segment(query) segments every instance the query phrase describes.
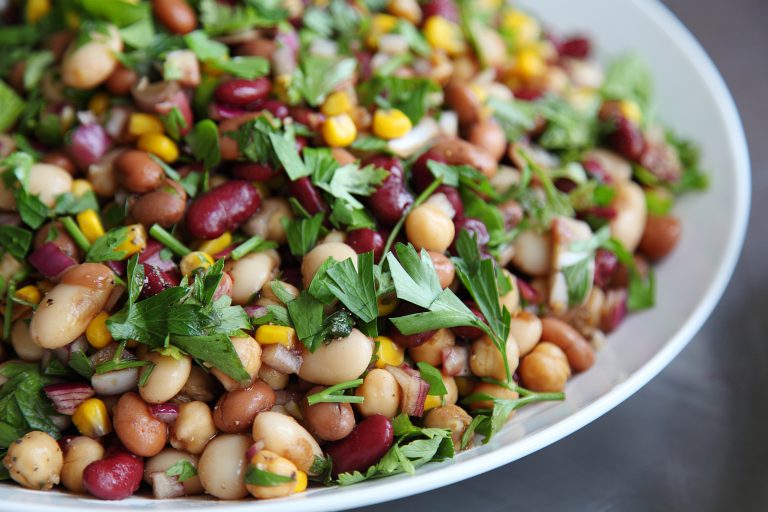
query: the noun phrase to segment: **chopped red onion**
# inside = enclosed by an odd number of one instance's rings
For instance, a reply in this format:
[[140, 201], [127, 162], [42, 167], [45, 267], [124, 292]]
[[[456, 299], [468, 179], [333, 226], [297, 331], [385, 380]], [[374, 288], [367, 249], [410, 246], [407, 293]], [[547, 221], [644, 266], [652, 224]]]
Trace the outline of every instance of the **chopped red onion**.
[[517, 278], [516, 280], [521, 297], [529, 304], [540, 304], [542, 300], [541, 296], [538, 292], [533, 286], [523, 279]]
[[105, 155], [110, 148], [112, 143], [109, 137], [101, 125], [94, 123], [90, 124], [83, 124], [77, 127], [72, 135], [69, 151], [78, 167], [85, 169], [89, 166], [95, 163]]
[[266, 307], [258, 305], [253, 305], [251, 306], [245, 306], [244, 309], [249, 316], [249, 317], [253, 319], [257, 319], [266, 316], [269, 312]]
[[442, 349], [442, 370], [445, 375], [450, 376], [466, 376], [470, 375], [469, 360], [469, 352], [466, 346], [454, 346], [452, 347], [446, 347]]
[[28, 261], [40, 272], [50, 279], [54, 279], [63, 272], [78, 263], [73, 258], [66, 254], [53, 242], [47, 242], [33, 251], [28, 258]]
[[118, 105], [112, 107], [108, 112], [105, 124], [105, 132], [113, 139], [120, 139], [126, 128], [130, 116], [133, 110], [125, 106]]
[[618, 327], [627, 315], [627, 290], [623, 289], [611, 289], [606, 292], [601, 314], [601, 322], [600, 326], [602, 331], [606, 333], [610, 333]]
[[261, 358], [263, 363], [280, 372], [288, 374], [297, 373], [302, 363], [302, 358], [300, 354], [292, 351], [283, 345], [279, 344], [268, 345], [263, 348]]
[[84, 383], [59, 383], [46, 386], [42, 389], [46, 395], [52, 402], [54, 407], [58, 413], [66, 415], [72, 415], [80, 404], [95, 394], [94, 389]]
[[250, 446], [246, 453], [246, 460], [249, 464], [253, 456], [264, 448], [264, 441], [258, 441]]
[[172, 424], [177, 419], [179, 412], [179, 405], [172, 403], [162, 403], [160, 404], [154, 404], [149, 407], [151, 414], [156, 418], [166, 424]]
[[413, 375], [414, 370], [407, 367], [396, 367], [388, 365], [384, 368], [394, 376], [402, 391], [400, 405], [401, 411], [411, 416], [419, 417], [423, 415], [425, 403], [429, 389], [429, 384], [420, 377], [417, 372]]
[[183, 484], [179, 482], [177, 476], [170, 476], [164, 471], [157, 471], [150, 474], [153, 496], [156, 499], [168, 499], [177, 498], [185, 495], [185, 490]]

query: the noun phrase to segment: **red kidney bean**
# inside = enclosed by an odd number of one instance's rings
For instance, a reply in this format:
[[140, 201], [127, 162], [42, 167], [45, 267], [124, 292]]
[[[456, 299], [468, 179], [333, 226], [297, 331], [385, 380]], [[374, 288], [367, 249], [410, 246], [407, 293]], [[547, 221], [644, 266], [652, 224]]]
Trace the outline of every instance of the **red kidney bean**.
[[179, 285], [180, 281], [178, 276], [178, 272], [168, 271], [163, 271], [152, 265], [145, 264], [143, 265], [145, 276], [144, 285], [142, 289], [142, 296], [149, 297], [156, 295], [169, 288]]
[[274, 169], [271, 165], [254, 162], [249, 162], [247, 163], [239, 163], [234, 166], [232, 171], [232, 175], [238, 178], [249, 181], [266, 182], [278, 176], [280, 172]]
[[559, 54], [564, 57], [568, 57], [578, 59], [585, 59], [591, 54], [591, 43], [589, 39], [581, 36], [577, 36], [568, 39], [562, 42], [557, 46]]
[[176, 107], [185, 121], [185, 125], [179, 127], [179, 132], [181, 136], [187, 135], [194, 125], [194, 117], [188, 96], [183, 90], [179, 90], [170, 94], [167, 100], [156, 104], [154, 108], [157, 113], [163, 115], [167, 115]]
[[445, 185], [440, 185], [435, 191], [435, 193], [441, 193], [445, 195], [448, 201], [449, 201], [455, 212], [454, 219], [459, 219], [464, 217], [464, 206], [459, 192], [456, 187]]
[[245, 110], [252, 111], [268, 111], [275, 117], [281, 119], [288, 117], [289, 113], [288, 107], [282, 102], [272, 99], [266, 98], [268, 99], [261, 99], [247, 105]]
[[524, 88], [526, 89], [518, 89], [514, 91], [515, 100], [516, 99], [524, 101], [534, 101], [540, 98], [544, 94], [544, 90], [542, 89]]
[[282, 267], [282, 280], [287, 283], [292, 285], [300, 289], [303, 287], [302, 280], [301, 272], [299, 266], [292, 266]]
[[[456, 336], [469, 340], [473, 340], [481, 336], [485, 333], [478, 328], [469, 326], [461, 326], [459, 327], [455, 327], [451, 329]], [[464, 304], [472, 311], [475, 316], [483, 322], [485, 322], [485, 318], [475, 302], [469, 301]]]
[[[420, 333], [411, 334], [407, 335], [403, 334], [393, 325], [390, 332], [390, 339], [401, 347], [408, 348], [420, 346], [430, 339], [436, 331], [434, 330], [425, 331]], [[396, 317], [401, 315], [392, 315]]]
[[459, 12], [456, 3], [452, 0], [428, 0], [422, 7], [423, 17], [425, 20], [432, 16], [441, 16], [453, 22], [458, 22], [459, 18]]
[[301, 205], [305, 208], [307, 212], [313, 215], [320, 212], [327, 212], [329, 208], [319, 191], [311, 182], [308, 177], [303, 177], [289, 183], [288, 188], [289, 195], [297, 199]]
[[413, 197], [405, 188], [403, 179], [404, 175], [401, 162], [395, 158], [385, 157], [375, 157], [367, 160], [365, 164], [372, 164], [385, 169], [390, 173], [369, 199], [369, 204], [376, 218], [383, 224], [387, 226], [394, 226], [413, 202]]
[[645, 145], [644, 138], [640, 128], [624, 117], [613, 118], [615, 124], [614, 129], [607, 137], [607, 141], [610, 147], [625, 157], [631, 160], [638, 160], [642, 155]]
[[599, 287], [605, 289], [609, 284], [618, 267], [618, 259], [614, 253], [601, 248], [596, 251], [595, 256], [595, 263], [594, 284]]
[[304, 106], [289, 107], [290, 115], [295, 121], [308, 127], [313, 130], [318, 130], [325, 119], [325, 116], [321, 113]]
[[667, 144], [663, 143], [646, 143], [638, 159], [638, 163], [657, 177], [662, 181], [674, 183], [678, 181], [683, 170], [679, 160], [674, 151], [669, 148]]
[[372, 251], [377, 262], [381, 257], [383, 252], [385, 241], [384, 237], [378, 232], [369, 228], [361, 228], [347, 232], [346, 244], [350, 246], [359, 254]]
[[244, 115], [248, 113], [246, 110], [239, 108], [213, 102], [208, 105], [208, 114], [210, 118], [219, 121], [236, 118]]
[[211, 239], [216, 238], [225, 232], [233, 230], [253, 215], [260, 208], [260, 196], [254, 187], [246, 181], [240, 180], [235, 180], [220, 185], [197, 197], [190, 205], [186, 217], [186, 225], [189, 232], [193, 237], [203, 239]]
[[142, 459], [125, 451], [117, 451], [107, 458], [93, 462], [86, 467], [83, 473], [83, 483], [86, 490], [95, 497], [105, 500], [119, 500], [127, 498], [136, 492], [142, 482], [144, 464]]
[[520, 278], [516, 278], [518, 289], [520, 293], [521, 298], [529, 304], [540, 304], [543, 300], [541, 296], [535, 288], [531, 284], [524, 280]]
[[270, 81], [266, 78], [262, 77], [254, 80], [240, 79], [233, 79], [222, 83], [216, 89], [214, 95], [219, 102], [232, 106], [244, 107], [267, 96], [271, 86]]
[[341, 440], [328, 445], [326, 452], [332, 458], [334, 475], [346, 472], [363, 471], [380, 460], [393, 444], [393, 429], [390, 420], [381, 415], [372, 415], [360, 422], [348, 436]]
[[435, 178], [428, 167], [428, 161], [432, 160], [441, 163], [446, 163], [446, 158], [442, 155], [432, 150], [428, 150], [415, 161], [411, 169], [411, 184], [414, 190], [420, 193], [425, 189], [433, 182]]

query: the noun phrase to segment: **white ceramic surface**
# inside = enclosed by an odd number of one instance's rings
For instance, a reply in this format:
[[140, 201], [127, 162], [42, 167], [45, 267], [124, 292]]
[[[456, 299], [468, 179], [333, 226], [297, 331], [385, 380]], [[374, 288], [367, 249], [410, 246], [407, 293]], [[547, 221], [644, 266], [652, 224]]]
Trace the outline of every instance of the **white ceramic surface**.
[[676, 211], [684, 220], [684, 237], [676, 252], [658, 270], [658, 307], [630, 318], [599, 354], [595, 367], [569, 384], [565, 403], [540, 405], [521, 412], [490, 444], [459, 455], [454, 461], [422, 467], [413, 478], [403, 475], [340, 489], [323, 489], [280, 501], [219, 502], [203, 499], [162, 501], [134, 498], [120, 502], [106, 502], [57, 493], [34, 492], [10, 485], [0, 485], [0, 509], [15, 512], [33, 511], [150, 510], [175, 511], [209, 508], [224, 512], [290, 511], [295, 512], [350, 508], [390, 500], [440, 487], [481, 473], [513, 461], [567, 436], [619, 404], [652, 378], [688, 343], [713, 309], [726, 286], [740, 252], [747, 221], [750, 183], [748, 155], [743, 131], [731, 97], [715, 67], [692, 36], [661, 4], [653, 0], [529, 0], [521, 2], [542, 16], [547, 25], [559, 30], [587, 32], [595, 38], [602, 59], [630, 50], [640, 52], [654, 70], [660, 116], [683, 134], [693, 137], [703, 148], [706, 168], [711, 170], [711, 189], [706, 193], [685, 197]]

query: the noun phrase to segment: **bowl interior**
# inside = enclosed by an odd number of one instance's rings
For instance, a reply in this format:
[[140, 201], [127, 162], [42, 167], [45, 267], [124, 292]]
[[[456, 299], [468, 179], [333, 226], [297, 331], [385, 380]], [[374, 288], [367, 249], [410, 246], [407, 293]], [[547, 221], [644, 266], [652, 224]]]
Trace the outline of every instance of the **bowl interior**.
[[657, 269], [657, 308], [632, 316], [615, 335], [611, 335], [594, 368], [570, 381], [565, 403], [541, 405], [522, 411], [491, 443], [461, 454], [455, 460], [421, 468], [414, 477], [400, 476], [339, 489], [321, 489], [288, 499], [268, 502], [219, 502], [203, 499], [156, 501], [138, 497], [108, 505], [101, 501], [63, 494], [28, 491], [12, 485], [0, 485], [0, 510], [149, 510], [178, 510], [207, 507], [230, 511], [305, 511], [349, 508], [406, 496], [464, 479], [522, 457], [567, 435], [623, 401], [662, 369], [686, 344], [703, 323], [724, 290], [742, 245], [749, 204], [749, 165], [743, 133], [734, 104], [717, 71], [687, 30], [660, 4], [652, 0], [525, 0], [520, 3], [538, 14], [557, 32], [589, 34], [595, 40], [599, 58], [604, 61], [629, 50], [643, 55], [655, 75], [659, 117], [681, 133], [696, 140], [703, 150], [705, 166], [710, 172], [711, 186], [708, 192], [685, 197], [675, 211], [683, 220], [684, 234], [678, 249]]

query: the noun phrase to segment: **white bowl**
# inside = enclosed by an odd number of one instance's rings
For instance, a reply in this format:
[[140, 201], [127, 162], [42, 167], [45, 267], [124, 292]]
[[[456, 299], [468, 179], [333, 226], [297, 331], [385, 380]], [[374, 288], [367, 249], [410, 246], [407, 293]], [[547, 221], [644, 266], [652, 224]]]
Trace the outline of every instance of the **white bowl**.
[[106, 502], [62, 493], [28, 491], [13, 485], [0, 485], [0, 509], [16, 512], [31, 511], [152, 510], [175, 511], [209, 508], [224, 512], [287, 511], [295, 512], [350, 508], [399, 498], [459, 481], [521, 458], [574, 432], [625, 400], [665, 367], [696, 333], [711, 312], [725, 288], [740, 252], [748, 216], [750, 183], [748, 153], [742, 128], [733, 100], [715, 67], [687, 29], [655, 0], [528, 0], [521, 2], [542, 16], [546, 24], [558, 30], [587, 32], [594, 37], [601, 59], [630, 50], [640, 52], [653, 70], [656, 81], [659, 112], [662, 118], [678, 131], [696, 140], [703, 149], [705, 167], [711, 171], [711, 189], [705, 193], [690, 195], [681, 201], [676, 211], [684, 220], [684, 234], [678, 249], [658, 270], [658, 305], [655, 309], [630, 317], [599, 354], [595, 367], [569, 382], [565, 403], [540, 405], [521, 412], [491, 443], [461, 454], [452, 461], [422, 467], [414, 477], [402, 475], [343, 488], [321, 489], [283, 500], [226, 502], [200, 498], [167, 501], [133, 498], [119, 502]]

